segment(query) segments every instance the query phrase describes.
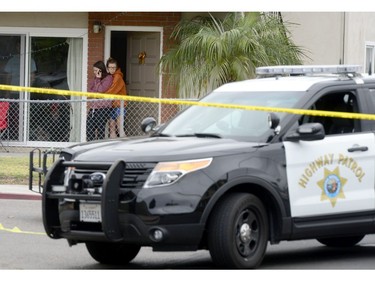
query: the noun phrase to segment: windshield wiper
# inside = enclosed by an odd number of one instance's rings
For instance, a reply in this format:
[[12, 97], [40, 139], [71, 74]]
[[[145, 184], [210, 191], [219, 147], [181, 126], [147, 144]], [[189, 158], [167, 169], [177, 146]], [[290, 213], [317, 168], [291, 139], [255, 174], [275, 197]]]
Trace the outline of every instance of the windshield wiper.
[[156, 133], [151, 136], [153, 137], [171, 137], [171, 135], [167, 134], [160, 133]]
[[208, 133], [196, 133], [192, 134], [178, 135], [175, 136], [178, 137], [190, 137], [207, 138], [221, 138], [221, 136], [216, 134]]

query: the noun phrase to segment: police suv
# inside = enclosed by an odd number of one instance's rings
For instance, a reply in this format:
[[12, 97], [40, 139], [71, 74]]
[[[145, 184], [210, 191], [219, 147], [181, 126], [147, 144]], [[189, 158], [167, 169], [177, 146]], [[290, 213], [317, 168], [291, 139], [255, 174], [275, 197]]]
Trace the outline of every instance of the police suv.
[[268, 243], [274, 244], [284, 240], [315, 239], [327, 246], [336, 247], [355, 246], [366, 234], [375, 233], [375, 124], [373, 115], [375, 108], [375, 77], [360, 74], [360, 68], [352, 65], [331, 66], [283, 66], [257, 68], [257, 79], [226, 84], [217, 89], [167, 123], [157, 127], [154, 118], [146, 118], [142, 124], [144, 131], [149, 133], [146, 137], [122, 138], [80, 144], [64, 149], [59, 158], [48, 171], [43, 188], [43, 219], [46, 232], [53, 239], [66, 238], [69, 244], [85, 243], [89, 253], [99, 263], [126, 264], [133, 260], [143, 246], [152, 247], [154, 251], [187, 251], [208, 249], [215, 265], [222, 268], [256, 268], [261, 265]]

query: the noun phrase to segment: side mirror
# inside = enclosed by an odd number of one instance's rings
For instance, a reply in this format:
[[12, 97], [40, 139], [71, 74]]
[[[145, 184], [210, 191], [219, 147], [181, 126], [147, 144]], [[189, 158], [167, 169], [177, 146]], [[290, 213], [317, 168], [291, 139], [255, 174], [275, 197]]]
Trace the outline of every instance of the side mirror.
[[280, 121], [279, 116], [272, 112], [268, 114], [268, 123], [270, 128], [272, 129], [276, 129], [279, 125]]
[[285, 140], [288, 141], [297, 141], [302, 140], [306, 141], [319, 140], [324, 139], [325, 135], [325, 131], [323, 125], [320, 123], [306, 123], [298, 127], [296, 131], [286, 136]]
[[152, 117], [146, 117], [141, 123], [141, 128], [144, 133], [148, 133], [152, 131], [156, 126], [157, 124], [156, 120]]

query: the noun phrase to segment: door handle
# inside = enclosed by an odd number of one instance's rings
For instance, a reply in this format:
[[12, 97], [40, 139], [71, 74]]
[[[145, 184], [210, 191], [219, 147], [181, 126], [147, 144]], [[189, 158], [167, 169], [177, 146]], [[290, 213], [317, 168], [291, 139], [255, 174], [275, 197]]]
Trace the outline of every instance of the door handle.
[[363, 152], [368, 150], [368, 147], [366, 146], [360, 146], [356, 145], [358, 146], [354, 146], [352, 147], [347, 149], [348, 152], [354, 152], [359, 151]]

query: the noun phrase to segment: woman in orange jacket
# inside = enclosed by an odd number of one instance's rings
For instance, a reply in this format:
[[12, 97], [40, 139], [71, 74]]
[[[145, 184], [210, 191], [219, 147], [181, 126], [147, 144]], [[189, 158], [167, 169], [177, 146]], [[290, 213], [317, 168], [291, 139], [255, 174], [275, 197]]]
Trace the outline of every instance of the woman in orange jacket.
[[[120, 95], [126, 95], [126, 86], [123, 77], [124, 76], [121, 70], [118, 66], [118, 64], [116, 60], [112, 58], [109, 58], [106, 63], [107, 71], [113, 76], [113, 80], [112, 84], [106, 93]], [[121, 124], [121, 100], [112, 100], [112, 111], [110, 117], [110, 122], [109, 126], [110, 134], [110, 138], [115, 138], [118, 136], [125, 136], [124, 131], [120, 131], [122, 127]], [[126, 110], [125, 107], [126, 103], [124, 100], [124, 106], [123, 115], [125, 119]]]

